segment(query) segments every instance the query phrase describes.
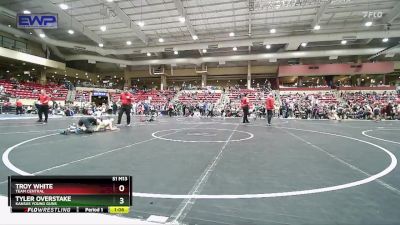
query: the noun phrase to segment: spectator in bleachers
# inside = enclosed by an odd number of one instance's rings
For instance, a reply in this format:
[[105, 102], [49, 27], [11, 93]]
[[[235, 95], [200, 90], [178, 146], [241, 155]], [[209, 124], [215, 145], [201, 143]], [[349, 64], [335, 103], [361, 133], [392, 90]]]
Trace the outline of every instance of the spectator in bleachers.
[[118, 107], [115, 101], [113, 101], [112, 106], [112, 114], [115, 115], [116, 115]]
[[208, 116], [212, 117], [215, 115], [213, 114], [214, 108], [214, 104], [210, 103], [208, 103], [207, 106], [207, 110], [208, 114], [207, 112], [207, 118]]
[[393, 107], [391, 102], [389, 102], [386, 107], [386, 119], [394, 119], [394, 112]]

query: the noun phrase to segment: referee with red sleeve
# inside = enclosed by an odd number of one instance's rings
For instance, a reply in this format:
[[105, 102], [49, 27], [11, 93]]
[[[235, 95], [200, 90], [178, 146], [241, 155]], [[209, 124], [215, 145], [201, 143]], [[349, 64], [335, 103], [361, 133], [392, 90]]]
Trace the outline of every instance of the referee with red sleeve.
[[250, 103], [248, 98], [246, 93], [245, 95], [244, 93], [244, 97], [241, 100], [241, 106], [243, 110], [243, 123], [249, 123], [248, 119], [249, 111], [249, 103]]
[[[38, 103], [39, 103], [38, 113], [39, 119], [37, 122], [42, 122], [47, 123], [48, 120], [49, 106], [50, 97], [47, 95], [45, 90], [43, 89], [42, 89], [40, 94], [39, 95]], [[45, 119], [43, 122], [42, 117], [44, 113]]]
[[128, 87], [124, 87], [124, 92], [120, 94], [121, 107], [118, 114], [118, 123], [116, 123], [120, 126], [123, 113], [125, 112], [127, 117], [127, 126], [130, 126], [131, 114], [130, 116], [131, 112], [133, 96], [128, 90]]
[[270, 93], [267, 98], [265, 104], [266, 102], [267, 118], [267, 125], [270, 126], [271, 126], [271, 120], [273, 116], [273, 113], [275, 102], [272, 94]]
[[23, 104], [21, 100], [18, 98], [16, 102], [16, 115], [22, 115], [23, 111], [23, 107], [22, 109]]

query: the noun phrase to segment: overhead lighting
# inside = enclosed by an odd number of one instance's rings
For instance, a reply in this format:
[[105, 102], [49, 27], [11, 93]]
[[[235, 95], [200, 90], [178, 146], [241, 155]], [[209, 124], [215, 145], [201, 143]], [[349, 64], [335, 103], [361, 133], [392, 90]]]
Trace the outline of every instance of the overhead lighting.
[[140, 27], [144, 27], [144, 25], [145, 25], [143, 21], [139, 21], [138, 24]]
[[320, 30], [321, 28], [321, 26], [319, 25], [315, 25], [314, 28], [314, 30]]
[[197, 35], [193, 35], [192, 38], [194, 40], [198, 40], [198, 36]]
[[233, 47], [233, 51], [237, 51], [237, 47]]
[[230, 37], [234, 37], [235, 35], [235, 33], [234, 32], [230, 32], [229, 35]]
[[32, 68], [32, 71], [35, 71], [35, 68]]
[[180, 54], [179, 53], [179, 52], [175, 50], [174, 53], [176, 55]]
[[104, 44], [103, 43], [99, 43], [98, 46], [102, 48], [103, 46], [104, 48]]
[[343, 45], [347, 44], [347, 41], [346, 40], [342, 40], [341, 43]]
[[276, 33], [276, 29], [274, 28], [272, 29], [270, 29], [270, 33], [273, 33], [271, 34]]
[[268, 44], [267, 46], [266, 44], [266, 49], [270, 49], [271, 47], [272, 46]]
[[32, 13], [28, 10], [24, 10], [23, 13], [24, 14], [30, 14]]
[[126, 43], [127, 45], [131, 45], [133, 43], [130, 41], [126, 41]]
[[100, 30], [104, 32], [108, 29], [107, 28], [105, 25], [101, 25], [103, 26], [100, 26]]
[[42, 38], [45, 38], [47, 36], [43, 33], [41, 33], [38, 35]]
[[158, 40], [161, 44], [162, 42], [163, 44], [164, 40], [163, 38], [159, 38]]
[[383, 37], [382, 42], [388, 42], [390, 40], [388, 38], [384, 38]]
[[9, 25], [8, 23], [8, 27], [11, 27], [10, 23]]
[[307, 45], [306, 41], [305, 43], [304, 41], [301, 45], [302, 47], [306, 47]]
[[186, 21], [185, 17], [179, 17], [179, 21], [182, 23], [184, 23]]
[[202, 51], [203, 53], [207, 53], [207, 49], [203, 49]]
[[70, 29], [69, 28], [68, 33], [72, 35], [73, 33], [74, 35], [74, 30]]
[[151, 56], [151, 53], [149, 52], [148, 51], [147, 56]]
[[107, 0], [107, 2], [111, 3], [112, 2], [114, 1], [112, 0]]
[[67, 5], [63, 3], [62, 3], [58, 5], [60, 6], [59, 7], [64, 10], [67, 10], [69, 8], [68, 5]]
[[9, 73], [11, 71], [7, 70], [6, 73]]
[[30, 32], [28, 33], [31, 35], [34, 33]]
[[372, 24], [372, 21], [367, 21], [365, 24], [365, 26], [370, 27], [368, 26], [372, 26], [373, 22]]

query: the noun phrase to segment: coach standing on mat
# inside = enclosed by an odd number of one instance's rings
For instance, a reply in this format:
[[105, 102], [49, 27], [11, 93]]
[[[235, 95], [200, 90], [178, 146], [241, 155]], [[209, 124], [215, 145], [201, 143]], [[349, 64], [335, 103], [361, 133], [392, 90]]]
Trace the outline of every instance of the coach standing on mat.
[[128, 87], [124, 87], [124, 92], [120, 94], [121, 107], [118, 114], [118, 125], [122, 124], [121, 123], [121, 119], [124, 112], [126, 113], [127, 119], [127, 126], [130, 126], [131, 114], [130, 116], [131, 112], [133, 96], [128, 90]]
[[248, 119], [249, 109], [249, 100], [247, 96], [247, 94], [245, 94], [243, 98], [241, 100], [241, 106], [243, 110], [243, 123], [249, 123]]
[[[42, 122], [47, 123], [48, 120], [49, 106], [48, 104], [50, 100], [50, 97], [47, 95], [45, 90], [43, 88], [39, 96], [38, 103], [39, 105], [38, 110], [38, 114], [39, 118], [38, 122]], [[42, 117], [43, 113], [45, 117], [45, 119], [43, 122]]]
[[271, 126], [271, 120], [273, 116], [273, 114], [275, 102], [272, 94], [270, 93], [267, 98], [266, 101], [267, 118], [268, 126]]

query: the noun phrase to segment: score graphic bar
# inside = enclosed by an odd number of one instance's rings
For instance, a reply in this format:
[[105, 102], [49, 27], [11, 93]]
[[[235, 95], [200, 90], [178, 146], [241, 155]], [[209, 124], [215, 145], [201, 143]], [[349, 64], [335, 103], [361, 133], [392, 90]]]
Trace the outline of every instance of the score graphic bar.
[[93, 213], [125, 213], [129, 212], [129, 208], [132, 204], [132, 176], [10, 176], [8, 188], [9, 204], [13, 212], [38, 213], [70, 213], [74, 212]]

